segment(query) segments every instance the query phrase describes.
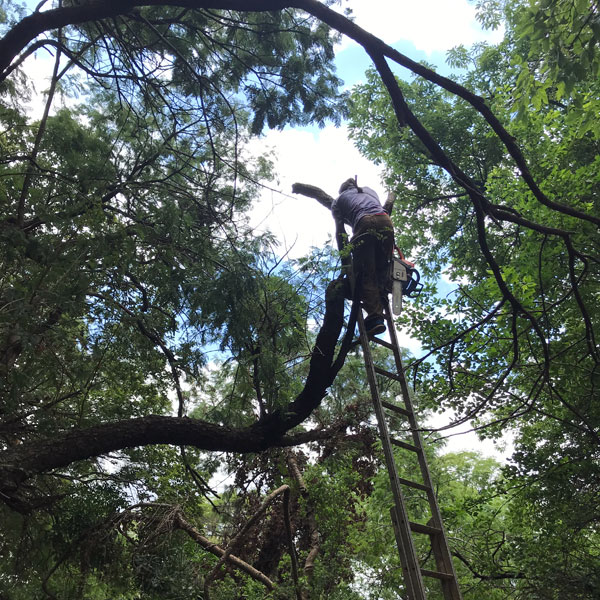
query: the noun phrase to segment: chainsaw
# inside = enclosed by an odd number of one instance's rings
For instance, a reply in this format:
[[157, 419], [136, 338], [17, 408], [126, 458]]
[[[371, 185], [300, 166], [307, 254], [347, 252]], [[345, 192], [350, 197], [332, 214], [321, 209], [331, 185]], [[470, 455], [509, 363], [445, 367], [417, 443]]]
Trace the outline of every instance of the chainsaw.
[[396, 245], [397, 256], [393, 256], [391, 264], [391, 275], [392, 309], [394, 315], [399, 315], [402, 307], [402, 296], [411, 297], [417, 297], [424, 287], [420, 280], [420, 274], [413, 263], [407, 260]]

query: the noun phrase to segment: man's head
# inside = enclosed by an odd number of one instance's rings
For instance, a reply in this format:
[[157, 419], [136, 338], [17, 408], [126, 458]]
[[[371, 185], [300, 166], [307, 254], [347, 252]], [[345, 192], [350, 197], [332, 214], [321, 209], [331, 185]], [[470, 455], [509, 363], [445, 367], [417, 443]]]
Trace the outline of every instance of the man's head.
[[341, 194], [347, 190], [351, 188], [357, 188], [357, 186], [356, 182], [354, 178], [350, 178], [346, 180], [341, 184], [341, 185], [338, 193]]

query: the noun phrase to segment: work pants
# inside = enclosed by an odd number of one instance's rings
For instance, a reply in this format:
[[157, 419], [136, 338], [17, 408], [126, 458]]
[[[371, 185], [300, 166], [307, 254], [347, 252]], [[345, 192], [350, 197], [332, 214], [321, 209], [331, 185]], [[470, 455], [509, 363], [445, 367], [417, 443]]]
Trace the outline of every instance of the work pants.
[[394, 245], [394, 237], [392, 221], [387, 214], [364, 216], [358, 223], [351, 240], [352, 250], [353, 266], [356, 284], [359, 286], [360, 298], [367, 313], [367, 319], [383, 316], [384, 299], [387, 295], [387, 288], [389, 276], [389, 267]]

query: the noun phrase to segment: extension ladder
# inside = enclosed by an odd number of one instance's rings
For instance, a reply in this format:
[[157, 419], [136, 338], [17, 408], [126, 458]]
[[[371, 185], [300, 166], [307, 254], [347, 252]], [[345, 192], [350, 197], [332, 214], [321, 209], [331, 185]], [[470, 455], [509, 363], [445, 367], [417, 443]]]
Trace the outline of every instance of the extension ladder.
[[[375, 337], [369, 339], [366, 332], [362, 311], [358, 310], [357, 319], [366, 370], [395, 505], [390, 509], [394, 531], [409, 600], [427, 600], [423, 577], [434, 578], [440, 581], [444, 600], [461, 600], [461, 595], [435, 493], [423, 448], [422, 437], [419, 430], [403, 368], [396, 331], [389, 303], [386, 302], [384, 314], [391, 343]], [[406, 488], [418, 490], [426, 496], [430, 518], [426, 524], [409, 521], [405, 495], [402, 490]], [[393, 445], [416, 456], [421, 476], [421, 482], [400, 478], [392, 449]], [[404, 407], [381, 400], [376, 374], [400, 383]], [[393, 352], [396, 372], [390, 372], [378, 367], [374, 363], [369, 341], [385, 347]], [[431, 552], [435, 560], [436, 570], [421, 568], [413, 534], [428, 536]], [[387, 418], [391, 416], [386, 410], [397, 417], [406, 419], [412, 438], [412, 444], [390, 437]]]

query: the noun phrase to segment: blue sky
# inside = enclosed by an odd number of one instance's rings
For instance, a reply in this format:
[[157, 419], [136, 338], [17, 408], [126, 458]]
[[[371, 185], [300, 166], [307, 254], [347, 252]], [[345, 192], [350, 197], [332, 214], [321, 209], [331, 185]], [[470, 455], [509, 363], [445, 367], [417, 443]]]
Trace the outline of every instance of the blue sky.
[[[369, 57], [361, 47], [353, 45], [345, 48], [336, 54], [336, 65], [340, 78], [344, 80], [346, 86], [352, 86], [358, 83], [363, 79], [365, 71], [372, 65]], [[439, 73], [448, 76], [451, 72], [445, 61], [446, 55], [445, 51], [435, 51], [428, 54], [425, 51], [417, 49], [414, 43], [409, 40], [402, 40], [390, 45], [403, 54], [418, 62], [425, 61], [434, 65]], [[397, 75], [403, 78], [408, 78], [411, 73], [407, 70], [399, 67], [395, 70]]]
[[[270, 131], [259, 141], [252, 144], [250, 151], [256, 153], [271, 149], [275, 157], [278, 177], [271, 187], [278, 191], [265, 191], [252, 216], [252, 223], [258, 229], [269, 229], [276, 234], [284, 250], [291, 251], [292, 256], [304, 255], [311, 246], [323, 246], [331, 232], [331, 216], [314, 201], [298, 197], [290, 197], [293, 182], [311, 183], [334, 195], [342, 181], [357, 174], [360, 182], [376, 189], [383, 198], [388, 193], [381, 185], [380, 169], [362, 157], [348, 138], [346, 129], [329, 126], [324, 128], [288, 128], [283, 131]], [[469, 46], [476, 42], [487, 41], [494, 43], [500, 40], [502, 32], [482, 31], [477, 21], [474, 2], [467, 0], [418, 0], [341, 0], [341, 4], [332, 7], [339, 12], [351, 7], [356, 24], [378, 37], [415, 61], [425, 60], [446, 76], [451, 73], [445, 61], [447, 51], [460, 44]], [[336, 61], [338, 73], [348, 88], [364, 80], [365, 71], [371, 63], [364, 49], [344, 36], [337, 50]], [[398, 76], [409, 77], [408, 71], [398, 66]]]

